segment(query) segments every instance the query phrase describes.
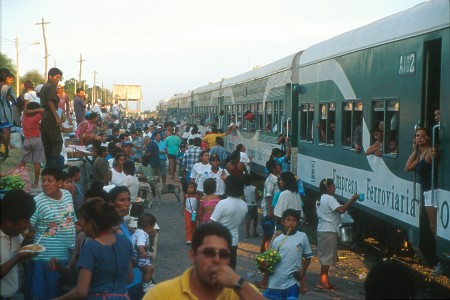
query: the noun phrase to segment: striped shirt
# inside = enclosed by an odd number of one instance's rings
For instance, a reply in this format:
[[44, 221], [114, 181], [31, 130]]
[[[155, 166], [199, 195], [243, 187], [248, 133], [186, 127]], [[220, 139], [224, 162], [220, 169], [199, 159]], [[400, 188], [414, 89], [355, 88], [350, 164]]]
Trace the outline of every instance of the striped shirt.
[[62, 260], [68, 260], [68, 247], [74, 244], [76, 235], [74, 223], [77, 221], [76, 218], [71, 193], [65, 190], [61, 189], [63, 195], [60, 200], [53, 199], [47, 196], [43, 193], [38, 194], [34, 199], [36, 203], [36, 210], [31, 219], [31, 225], [36, 229], [35, 240], [41, 238], [39, 243], [47, 249], [34, 258], [36, 260], [49, 260], [53, 257]]

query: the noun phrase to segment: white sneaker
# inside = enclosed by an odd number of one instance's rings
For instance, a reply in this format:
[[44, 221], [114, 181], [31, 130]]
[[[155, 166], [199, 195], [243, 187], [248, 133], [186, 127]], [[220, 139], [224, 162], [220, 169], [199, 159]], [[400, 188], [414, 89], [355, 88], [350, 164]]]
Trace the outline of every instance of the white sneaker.
[[443, 274], [443, 270], [442, 266], [440, 262], [438, 262], [436, 266], [435, 264], [433, 271], [431, 272], [431, 276], [438, 276]]

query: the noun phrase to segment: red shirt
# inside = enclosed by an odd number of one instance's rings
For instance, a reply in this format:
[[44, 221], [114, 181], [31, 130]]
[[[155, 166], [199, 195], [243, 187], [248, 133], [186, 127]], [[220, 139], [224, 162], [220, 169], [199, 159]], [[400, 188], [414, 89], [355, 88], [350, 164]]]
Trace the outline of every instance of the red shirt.
[[40, 127], [39, 121], [43, 118], [41, 113], [37, 113], [35, 114], [28, 115], [24, 114], [22, 116], [22, 121], [23, 133], [25, 137], [26, 138], [39, 137], [41, 136]]

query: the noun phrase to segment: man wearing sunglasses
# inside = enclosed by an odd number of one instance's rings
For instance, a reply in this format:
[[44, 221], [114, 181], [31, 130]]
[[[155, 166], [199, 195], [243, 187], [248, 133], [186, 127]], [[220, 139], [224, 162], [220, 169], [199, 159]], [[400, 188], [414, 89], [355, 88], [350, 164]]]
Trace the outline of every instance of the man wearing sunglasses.
[[143, 300], [156, 299], [260, 299], [264, 299], [256, 288], [237, 274], [229, 265], [230, 261], [232, 239], [230, 231], [224, 226], [216, 222], [210, 222], [198, 226], [193, 235], [189, 256], [193, 266], [185, 271], [182, 275], [173, 279], [160, 283], [153, 288], [144, 296]]

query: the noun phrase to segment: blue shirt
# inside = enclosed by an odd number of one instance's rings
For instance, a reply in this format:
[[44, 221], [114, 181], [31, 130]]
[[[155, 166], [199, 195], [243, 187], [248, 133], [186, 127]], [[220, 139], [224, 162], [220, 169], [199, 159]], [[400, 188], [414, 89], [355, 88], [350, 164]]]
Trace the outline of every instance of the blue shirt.
[[286, 156], [281, 156], [283, 157], [275, 158], [274, 159], [281, 167], [282, 172], [289, 172], [290, 170], [290, 164]]
[[167, 158], [165, 153], [160, 153], [165, 151], [167, 147], [166, 148], [166, 144], [165, 142], [161, 140], [162, 141], [158, 142], [155, 139], [155, 143], [158, 145], [159, 149], [159, 158], [162, 160], [166, 160], [166, 158]]
[[127, 237], [123, 235], [115, 234], [116, 242], [112, 245], [103, 245], [95, 240], [90, 240], [83, 246], [77, 265], [78, 269], [84, 268], [92, 272], [92, 277], [89, 289], [89, 294], [100, 293], [108, 293], [125, 294], [127, 291], [127, 285], [129, 269], [132, 253], [132, 246]]

